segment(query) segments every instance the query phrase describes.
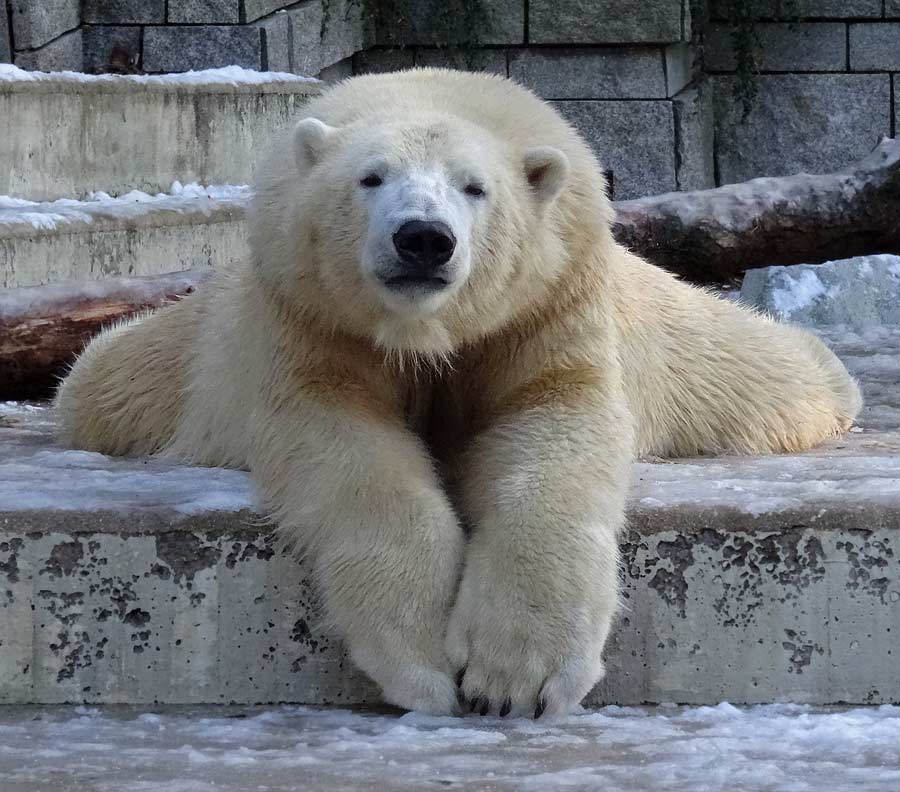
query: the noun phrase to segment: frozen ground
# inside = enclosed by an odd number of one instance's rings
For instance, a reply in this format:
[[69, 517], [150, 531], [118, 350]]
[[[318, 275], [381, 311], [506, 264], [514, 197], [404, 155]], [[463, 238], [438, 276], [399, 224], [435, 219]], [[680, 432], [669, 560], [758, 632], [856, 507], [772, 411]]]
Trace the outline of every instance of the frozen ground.
[[180, 709], [140, 714], [129, 710], [61, 709], [0, 710], [0, 786], [5, 792], [283, 792], [297, 790], [393, 792], [436, 789], [501, 790], [602, 790], [608, 792], [739, 790], [743, 792], [891, 792], [900, 788], [900, 706], [822, 711], [795, 705], [769, 705], [740, 709], [722, 703], [718, 707], [637, 709], [611, 707], [552, 723], [471, 717], [463, 719], [366, 714], [295, 707], [268, 709]]
[[[179, 465], [161, 460], [111, 458], [98, 453], [60, 448], [56, 438], [56, 419], [51, 408], [23, 403], [0, 402], [0, 513], [30, 510], [138, 512], [169, 511], [184, 515], [215, 511], [255, 511], [259, 506], [249, 475], [240, 471]], [[761, 457], [729, 457], [677, 460], [665, 464], [635, 463], [629, 502], [631, 509], [656, 510], [688, 506], [708, 508], [726, 507], [754, 515], [800, 509], [814, 502], [822, 508], [864, 504], [890, 507], [900, 503], [900, 432], [861, 430], [802, 454]]]

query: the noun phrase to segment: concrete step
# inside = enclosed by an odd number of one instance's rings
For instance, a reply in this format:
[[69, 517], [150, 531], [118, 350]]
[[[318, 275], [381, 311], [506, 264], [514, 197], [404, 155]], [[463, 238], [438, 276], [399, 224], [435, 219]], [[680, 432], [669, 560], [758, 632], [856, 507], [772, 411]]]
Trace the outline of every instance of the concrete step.
[[26, 72], [9, 65], [0, 65], [0, 163], [0, 194], [37, 200], [83, 196], [95, 189], [118, 195], [135, 189], [156, 193], [178, 179], [186, 182], [247, 184], [257, 161], [273, 134], [290, 120], [310, 96], [320, 92], [320, 82], [290, 74], [253, 72], [236, 67], [175, 75], [148, 76]]
[[[174, 466], [157, 461], [115, 459], [54, 446], [54, 416], [44, 407], [6, 404], [0, 416], [0, 703], [255, 703], [278, 702], [365, 704], [377, 701], [377, 690], [350, 666], [340, 642], [322, 626], [308, 567], [279, 551], [269, 529], [260, 523], [253, 488], [246, 473]], [[859, 430], [812, 452], [792, 456], [637, 462], [629, 502], [629, 526], [622, 539], [625, 607], [607, 651], [609, 673], [587, 703], [732, 702], [878, 703], [900, 701], [900, 567], [900, 328], [873, 328], [848, 332], [825, 333], [862, 382], [868, 402]]]
[[243, 213], [250, 194], [247, 187], [182, 185], [177, 182], [169, 187], [170, 192], [152, 196], [135, 190], [115, 199], [105, 194], [95, 194], [85, 201], [62, 199], [50, 203], [0, 197], [0, 287], [7, 288], [42, 285], [62, 280], [99, 280], [111, 277], [152, 275], [206, 265], [221, 265], [244, 258], [247, 252]]

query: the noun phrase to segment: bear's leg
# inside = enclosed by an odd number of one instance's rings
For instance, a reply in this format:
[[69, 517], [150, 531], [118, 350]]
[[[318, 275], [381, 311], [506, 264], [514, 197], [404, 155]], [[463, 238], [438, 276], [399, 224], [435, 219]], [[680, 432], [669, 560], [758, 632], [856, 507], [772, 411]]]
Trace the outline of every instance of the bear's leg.
[[355, 663], [381, 686], [386, 701], [401, 707], [437, 714], [449, 714], [456, 708], [456, 687], [445, 651], [446, 625], [460, 575], [464, 538], [459, 522], [440, 484], [427, 450], [401, 419], [371, 408], [370, 403], [341, 406], [339, 393], [326, 400], [296, 396], [262, 408], [254, 421], [252, 470], [288, 539], [311, 559], [329, 617], [346, 642]]
[[545, 712], [553, 716], [571, 711], [603, 675], [602, 651], [617, 604], [618, 562], [617, 534], [622, 524], [632, 439], [630, 419], [621, 396], [605, 391], [602, 383], [551, 382], [547, 390], [529, 395], [520, 409], [507, 414], [477, 439], [464, 464], [463, 509], [475, 528], [467, 550], [464, 573], [448, 632], [448, 653], [454, 664], [465, 668], [463, 692], [474, 711], [521, 715]]
[[55, 399], [63, 442], [70, 446], [112, 455], [147, 454], [159, 452], [171, 441], [184, 405], [183, 395], [187, 382], [187, 361], [198, 323], [193, 307], [197, 298], [193, 297], [106, 329], [89, 343], [61, 384]]

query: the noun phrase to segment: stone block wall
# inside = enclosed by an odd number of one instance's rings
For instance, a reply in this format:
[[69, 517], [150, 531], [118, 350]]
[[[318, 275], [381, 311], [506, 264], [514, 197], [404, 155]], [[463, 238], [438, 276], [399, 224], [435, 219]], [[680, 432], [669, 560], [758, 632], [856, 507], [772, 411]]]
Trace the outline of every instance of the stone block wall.
[[259, 70], [286, 71], [314, 75], [364, 49], [368, 40], [364, 12], [370, 0], [250, 0], [0, 0], [0, 62], [13, 62], [21, 68], [49, 71], [65, 69], [90, 72], [152, 73], [185, 71], [233, 65]]
[[7, 0], [6, 8], [0, 8], [5, 18], [0, 24], [0, 62], [14, 60], [17, 65], [24, 69], [61, 70], [65, 69], [82, 70], [81, 0], [44, 0], [38, 3], [31, 0]]
[[709, 21], [704, 28], [704, 70], [713, 86], [716, 139], [715, 154], [718, 184], [732, 183], [763, 175], [784, 175], [802, 171], [823, 172], [838, 170], [869, 152], [883, 136], [894, 136], [897, 127], [896, 88], [900, 74], [900, 1], [891, 0], [752, 0], [756, 21], [753, 27], [755, 55], [759, 73], [752, 81], [757, 94], [747, 113], [734, 96], [745, 79], [737, 76], [733, 28], [726, 20], [730, 0], [711, 0]]
[[711, 143], [711, 95], [691, 85], [694, 72], [690, 0], [506, 0], [391, 0], [396, 14], [389, 25], [382, 20], [373, 47], [354, 57], [356, 73], [385, 71], [417, 65], [438, 65], [487, 71], [508, 75], [553, 103], [592, 145], [608, 173], [615, 198], [626, 198], [681, 189], [698, 189], [714, 185], [712, 149], [702, 142]]
[[[556, 105], [595, 148], [609, 174], [614, 197], [623, 198], [680, 189], [697, 189], [768, 175], [835, 170], [866, 154], [881, 136], [896, 132], [900, 69], [900, 0], [294, 0], [0, 0], [0, 60], [28, 69], [139, 72], [181, 71], [235, 64], [249, 68], [317, 75], [327, 80], [418, 65], [440, 65], [509, 75]], [[758, 72], [749, 80], [756, 99], [747, 107], [738, 97], [748, 93], [748, 76], [738, 72], [733, 21], [736, 8], [751, 8], [753, 17], [752, 48]]]

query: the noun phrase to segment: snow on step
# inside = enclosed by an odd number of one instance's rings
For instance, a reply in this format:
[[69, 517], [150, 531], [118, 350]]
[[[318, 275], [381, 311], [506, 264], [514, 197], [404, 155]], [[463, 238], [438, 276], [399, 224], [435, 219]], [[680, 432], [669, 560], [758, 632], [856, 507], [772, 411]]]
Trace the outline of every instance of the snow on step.
[[458, 718], [289, 707], [265, 708], [153, 708], [152, 712], [86, 707], [27, 709], [12, 708], [0, 713], [0, 777], [17, 792], [47, 792], [59, 788], [94, 789], [101, 777], [103, 789], [181, 792], [245, 792], [249, 790], [340, 792], [369, 789], [385, 792], [419, 792], [441, 788], [503, 792], [638, 792], [693, 792], [697, 790], [883, 792], [900, 788], [900, 706], [824, 709], [782, 704], [745, 708], [723, 703], [713, 707], [605, 708], [548, 722], [473, 716]]
[[0, 195], [0, 288], [42, 285], [62, 280], [94, 280], [133, 275], [152, 275], [206, 265], [221, 265], [240, 260], [246, 253], [245, 229], [241, 220], [251, 192], [247, 186], [182, 184], [176, 180], [166, 193], [151, 195], [135, 189], [117, 198], [102, 192], [90, 193], [86, 200], [63, 199], [43, 203]]
[[174, 75], [145, 76], [26, 72], [0, 63], [0, 161], [9, 166], [0, 172], [0, 193], [35, 200], [83, 197], [94, 190], [125, 194], [134, 188], [154, 193], [167, 188], [174, 180], [241, 184], [249, 182], [253, 168], [272, 137], [292, 119], [307, 100], [321, 91], [319, 81], [290, 74], [253, 72], [236, 67]]
[[[341, 645], [323, 625], [306, 565], [282, 552], [259, 514], [250, 478], [243, 472], [174, 467], [158, 460], [117, 459], [56, 447], [52, 414], [44, 408], [6, 404], [0, 412], [0, 703], [97, 702], [374, 703], [378, 693], [349, 663]], [[900, 699], [896, 661], [900, 648], [900, 411], [900, 327], [851, 332], [832, 328], [828, 339], [860, 380], [868, 402], [860, 430], [803, 455], [636, 463], [628, 506], [629, 522], [621, 541], [625, 607], [607, 650], [608, 676], [589, 697], [588, 704], [662, 702], [708, 704], [717, 702], [884, 703]]]

